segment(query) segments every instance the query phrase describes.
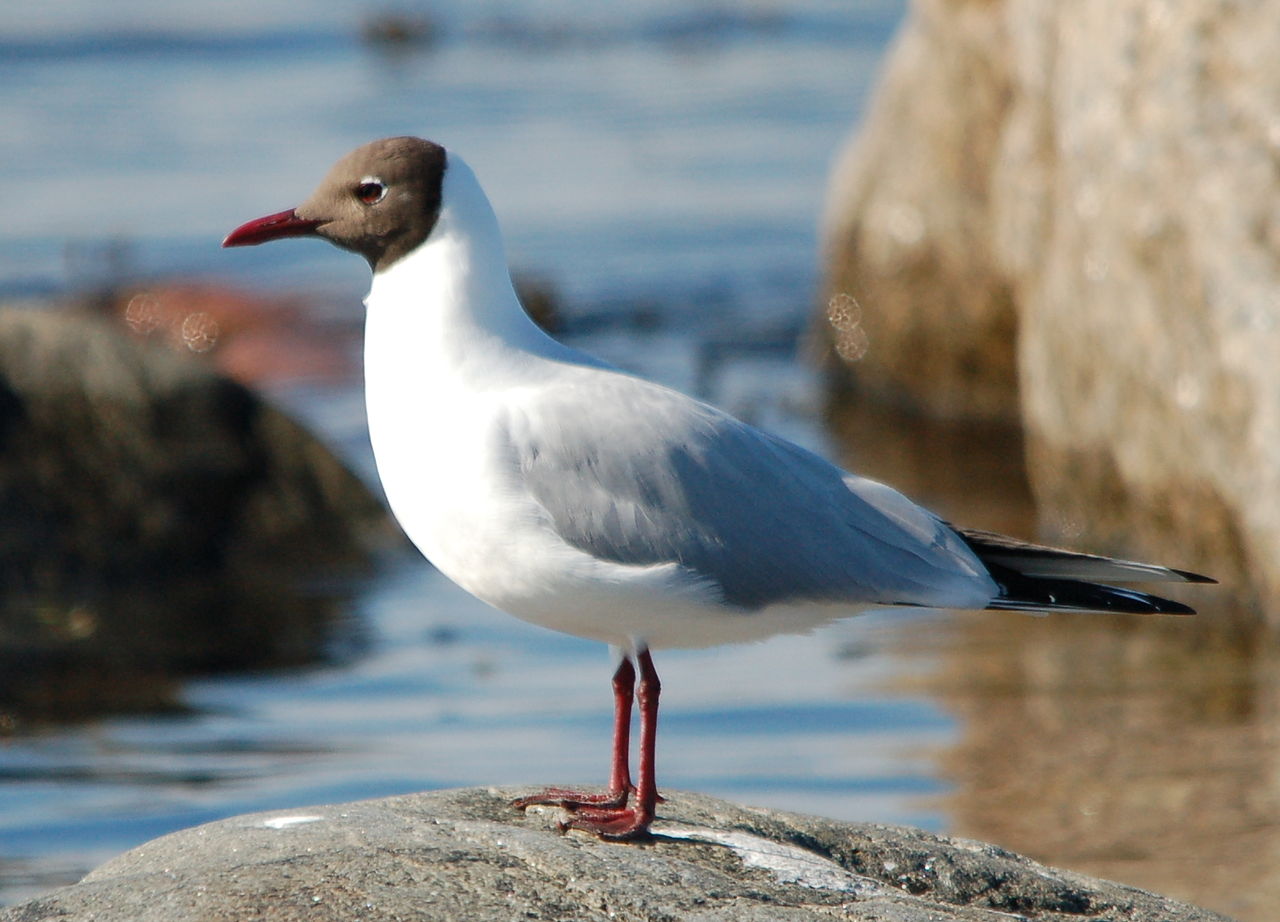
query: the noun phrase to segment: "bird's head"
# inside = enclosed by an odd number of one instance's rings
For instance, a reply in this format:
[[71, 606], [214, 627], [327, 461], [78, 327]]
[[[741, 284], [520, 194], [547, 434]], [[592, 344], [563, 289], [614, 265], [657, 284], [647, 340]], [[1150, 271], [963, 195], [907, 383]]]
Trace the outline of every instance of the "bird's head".
[[339, 160], [309, 198], [295, 208], [266, 216], [238, 226], [223, 240], [223, 247], [249, 246], [289, 237], [318, 237], [365, 257], [375, 272], [396, 262], [428, 238], [440, 215], [444, 174], [448, 164], [447, 152], [439, 144], [413, 137], [395, 137], [375, 141], [358, 148]]

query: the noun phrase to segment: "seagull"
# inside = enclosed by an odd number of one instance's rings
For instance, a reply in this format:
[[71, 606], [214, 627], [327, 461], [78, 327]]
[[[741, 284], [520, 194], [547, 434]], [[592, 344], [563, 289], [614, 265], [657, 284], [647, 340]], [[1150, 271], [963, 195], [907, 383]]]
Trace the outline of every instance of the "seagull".
[[[436, 568], [478, 599], [528, 622], [611, 645], [619, 658], [613, 677], [614, 719], [610, 781], [604, 793], [555, 788], [514, 802], [516, 806], [555, 805], [563, 810], [562, 829], [576, 828], [616, 841], [647, 837], [659, 802], [655, 758], [660, 683], [650, 651], [760, 640], [779, 633], [803, 633], [839, 618], [885, 607], [1192, 614], [1187, 605], [1111, 584], [1136, 581], [1214, 582], [1196, 573], [1027, 543], [990, 532], [956, 528], [887, 485], [846, 472], [817, 455], [670, 388], [640, 378], [552, 339], [525, 314], [514, 292], [496, 214], [471, 169], [458, 154], [423, 138], [397, 137], [374, 141], [341, 158], [303, 205], [242, 224], [222, 241], [229, 248], [293, 237], [317, 237], [365, 257], [374, 273], [366, 301], [365, 366], [368, 423], [378, 471], [392, 511], [413, 543]], [[638, 774], [633, 784], [629, 759], [633, 701], [639, 708]]]

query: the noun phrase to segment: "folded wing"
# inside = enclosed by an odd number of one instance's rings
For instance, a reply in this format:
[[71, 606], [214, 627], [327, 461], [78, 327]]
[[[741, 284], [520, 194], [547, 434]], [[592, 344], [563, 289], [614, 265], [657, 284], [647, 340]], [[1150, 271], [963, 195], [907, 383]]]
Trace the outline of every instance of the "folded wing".
[[887, 486], [847, 474], [819, 457], [666, 388], [620, 375], [604, 391], [596, 378], [587, 401], [570, 385], [548, 390], [509, 415], [505, 432], [522, 478], [520, 485], [539, 503], [557, 534], [568, 544], [604, 560], [638, 566], [676, 562], [692, 579], [713, 585], [726, 604], [746, 610], [800, 602], [845, 602], [856, 605], [901, 604], [982, 609], [996, 593], [995, 584], [968, 545], [952, 528]]

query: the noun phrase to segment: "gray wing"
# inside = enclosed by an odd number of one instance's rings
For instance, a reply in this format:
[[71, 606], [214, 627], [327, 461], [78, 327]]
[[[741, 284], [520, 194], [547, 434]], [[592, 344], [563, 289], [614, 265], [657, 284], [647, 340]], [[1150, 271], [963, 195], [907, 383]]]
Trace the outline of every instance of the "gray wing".
[[847, 474], [811, 453], [668, 389], [620, 375], [593, 378], [589, 387], [566, 386], [550, 390], [507, 416], [506, 436], [526, 489], [547, 512], [554, 529], [568, 544], [602, 559], [632, 566], [676, 562], [694, 578], [715, 584], [727, 604], [751, 610], [777, 603], [815, 601], [983, 608], [997, 591], [985, 568], [949, 526], [887, 486]]

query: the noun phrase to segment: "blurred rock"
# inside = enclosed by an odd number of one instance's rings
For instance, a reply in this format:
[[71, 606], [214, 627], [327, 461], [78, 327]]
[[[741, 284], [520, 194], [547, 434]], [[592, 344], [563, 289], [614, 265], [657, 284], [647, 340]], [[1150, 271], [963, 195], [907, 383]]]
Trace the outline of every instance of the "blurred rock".
[[1280, 33], [1280, 1], [1238, 5], [1201, 1], [1164, 7], [1129, 1], [1011, 10], [1009, 28], [1020, 89], [1012, 106], [996, 176], [1004, 197], [997, 237], [1005, 262], [1018, 273], [1022, 304], [1021, 369], [1032, 481], [1050, 536], [1083, 533], [1092, 545], [1125, 552], [1138, 551], [1209, 571], [1240, 595], [1243, 615], [1280, 623], [1280, 225], [1280, 59], [1273, 38]]
[[827, 364], [841, 381], [870, 396], [903, 404], [927, 415], [957, 419], [1008, 420], [1017, 419], [1016, 315], [1011, 279], [1001, 266], [992, 241], [995, 221], [991, 173], [1012, 93], [1003, 24], [1005, 3], [918, 0], [891, 51], [876, 95], [857, 137], [834, 167], [823, 234], [826, 265], [825, 304], [815, 329]]
[[[1165, 7], [1132, 0], [1056, 4], [1018, 0], [988, 3], [918, 0], [893, 52], [864, 133], [835, 174], [827, 238], [830, 249], [829, 291], [838, 321], [822, 323], [832, 356], [848, 343], [858, 384], [891, 392], [935, 413], [1010, 414], [1019, 401], [1027, 429], [1030, 473], [1046, 537], [1209, 571], [1237, 595], [1239, 617], [1280, 621], [1280, 287], [1280, 60], [1271, 37], [1280, 33], [1280, 0], [1238, 5], [1207, 0]], [[856, 297], [863, 314], [844, 309]]]
[[525, 918], [635, 922], [655, 920], [878, 920], [882, 922], [992, 922], [1014, 918], [1060, 922], [1122, 918], [1131, 922], [1225, 922], [1222, 917], [1147, 892], [1046, 867], [980, 842], [948, 839], [905, 828], [845, 823], [736, 805], [699, 795], [668, 792], [651, 843], [621, 844], [555, 831], [556, 811], [518, 813], [509, 800], [530, 791], [461, 789], [340, 805], [241, 816], [166, 836], [110, 861], [76, 884], [0, 912], [0, 922], [202, 920], [361, 920], [444, 919], [460, 922]]
[[353, 378], [359, 374], [361, 312], [354, 306], [349, 323], [339, 324], [321, 319], [314, 305], [297, 296], [273, 296], [220, 284], [185, 281], [160, 281], [147, 284], [104, 288], [85, 300], [85, 305], [122, 323], [137, 338], [166, 346], [180, 353], [208, 357], [225, 373], [246, 384], [306, 378]]
[[186, 357], [135, 342], [98, 317], [47, 311], [0, 311], [0, 580], [0, 706], [56, 715], [75, 709], [75, 698], [89, 708], [110, 708], [95, 689], [122, 688], [126, 700], [144, 704], [156, 694], [134, 686], [136, 677], [174, 671], [303, 662], [322, 654], [340, 590], [322, 590], [314, 578], [360, 572], [371, 551], [398, 536], [377, 498], [318, 441], [241, 385]]
[[430, 17], [424, 14], [392, 10], [370, 12], [361, 25], [361, 36], [366, 45], [386, 51], [401, 52], [412, 49], [421, 49], [431, 46], [438, 38], [438, 27]]

